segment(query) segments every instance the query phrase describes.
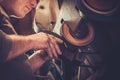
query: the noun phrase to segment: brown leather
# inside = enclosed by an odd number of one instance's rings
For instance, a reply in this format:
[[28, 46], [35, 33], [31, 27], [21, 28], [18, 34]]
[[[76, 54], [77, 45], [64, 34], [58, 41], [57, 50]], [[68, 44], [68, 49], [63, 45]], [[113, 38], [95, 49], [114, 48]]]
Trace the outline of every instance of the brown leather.
[[63, 35], [67, 41], [68, 41], [72, 44], [77, 46], [81, 46], [89, 44], [93, 39], [94, 35], [94, 31], [91, 24], [89, 22], [85, 24], [87, 25], [89, 30], [88, 34], [85, 38], [81, 39], [74, 38], [70, 33], [69, 30], [69, 25], [65, 23], [63, 25], [61, 29], [61, 35]]
[[[117, 0], [110, 0], [110, 1], [109, 0], [82, 0], [83, 4], [89, 9], [95, 12], [99, 11], [99, 12], [108, 12], [111, 13], [115, 11], [118, 5], [117, 3]], [[103, 14], [103, 13], [100, 13]], [[105, 14], [105, 13], [104, 14]], [[107, 13], [106, 14], [107, 14]]]

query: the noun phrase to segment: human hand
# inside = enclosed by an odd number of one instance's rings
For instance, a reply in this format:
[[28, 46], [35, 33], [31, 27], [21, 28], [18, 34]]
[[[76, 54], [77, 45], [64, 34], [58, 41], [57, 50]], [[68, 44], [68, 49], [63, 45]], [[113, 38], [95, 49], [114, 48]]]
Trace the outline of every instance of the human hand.
[[46, 55], [45, 51], [41, 50], [36, 50], [38, 51], [34, 51], [36, 52], [30, 56], [29, 56], [28, 60], [32, 69], [34, 72], [40, 68], [48, 59], [49, 61], [49, 57], [50, 56]]
[[41, 50], [41, 49], [45, 50], [48, 54], [49, 57], [52, 58], [57, 58], [59, 54], [60, 56], [62, 53], [59, 47], [59, 43], [60, 44], [64, 42], [60, 39], [52, 35], [44, 33], [45, 32], [39, 32], [39, 33], [32, 35], [29, 36], [30, 39], [31, 37], [32, 45], [31, 43], [32, 49], [37, 50]]

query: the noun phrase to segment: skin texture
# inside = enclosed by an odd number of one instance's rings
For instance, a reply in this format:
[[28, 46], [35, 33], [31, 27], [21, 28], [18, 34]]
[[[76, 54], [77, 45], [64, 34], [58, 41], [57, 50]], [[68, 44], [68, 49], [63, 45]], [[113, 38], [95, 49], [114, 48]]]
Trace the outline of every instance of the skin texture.
[[[12, 42], [11, 52], [10, 50], [7, 60], [8, 61], [22, 54], [27, 51], [33, 49], [31, 50], [36, 50], [36, 51], [33, 55], [32, 54], [29, 58], [30, 65], [33, 71], [35, 71], [41, 67], [43, 63], [44, 63], [48, 60], [52, 59], [53, 58], [58, 58], [58, 55], [61, 55], [62, 53], [59, 48], [58, 43], [62, 43], [63, 42], [62, 40], [51, 35], [46, 35], [46, 33], [40, 32], [41, 33], [25, 36], [9, 35], [10, 38]], [[47, 52], [47, 56], [46, 54]], [[48, 37], [49, 36], [51, 37]], [[14, 54], [15, 53], [17, 54]]]
[[[3, 6], [6, 10], [9, 15], [14, 15], [18, 17], [22, 18], [34, 8], [36, 7], [37, 1], [38, 0], [3, 0], [3, 3], [2, 1]], [[11, 4], [12, 2], [12, 6]]]
[[[9, 61], [16, 57], [21, 55], [25, 53], [26, 51], [31, 50], [40, 50], [40, 51], [34, 54], [28, 59], [30, 63], [30, 65], [33, 71], [37, 70], [44, 62], [48, 60], [53, 58], [57, 58], [59, 54], [60, 55], [61, 55], [61, 51], [60, 51], [58, 43], [59, 44], [64, 42], [60, 39], [52, 35], [41, 32], [38, 32], [40, 33], [25, 36], [19, 35], [8, 35], [9, 39], [10, 38], [12, 45], [11, 44], [11, 49], [8, 54], [7, 60], [5, 61]], [[14, 17], [19, 18], [24, 18], [32, 9], [36, 8], [37, 2], [37, 0], [4, 0], [1, 2], [1, 6], [4, 7], [5, 10], [9, 16], [14, 15]], [[38, 57], [47, 53], [47, 57], [46, 55], [44, 59], [42, 58], [44, 57]], [[41, 51], [42, 49], [42, 53]]]
[[[12, 35], [8, 36], [11, 38], [13, 44], [12, 45], [11, 51], [9, 53], [8, 60], [11, 59], [12, 59], [12, 57], [20, 55], [22, 53], [26, 52], [28, 50], [43, 50], [47, 52], [50, 58], [55, 58], [59, 57], [56, 55], [61, 55], [61, 52], [59, 48], [58, 43], [62, 43], [63, 42], [62, 40], [51, 35], [47, 35], [46, 33], [40, 32], [41, 33], [25, 36], [20, 36]], [[23, 47], [22, 48], [22, 49], [19, 48]], [[49, 36], [51, 37], [48, 37]], [[14, 54], [15, 53], [17, 54]]]

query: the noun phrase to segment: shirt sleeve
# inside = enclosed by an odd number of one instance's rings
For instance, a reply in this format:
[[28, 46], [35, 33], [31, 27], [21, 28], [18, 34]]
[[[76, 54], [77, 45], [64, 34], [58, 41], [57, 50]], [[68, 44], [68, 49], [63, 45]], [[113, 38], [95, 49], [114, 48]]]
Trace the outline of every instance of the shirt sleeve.
[[6, 59], [10, 50], [11, 50], [12, 42], [10, 38], [2, 31], [0, 29], [0, 64], [5, 62]]

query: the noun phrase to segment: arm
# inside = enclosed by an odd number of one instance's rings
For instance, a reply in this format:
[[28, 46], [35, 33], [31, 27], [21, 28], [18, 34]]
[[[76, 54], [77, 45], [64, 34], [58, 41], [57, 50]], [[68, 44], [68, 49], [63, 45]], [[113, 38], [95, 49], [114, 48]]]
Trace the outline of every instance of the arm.
[[[40, 33], [26, 36], [10, 35], [5, 35], [9, 38], [10, 42], [9, 41], [7, 42], [11, 43], [10, 45], [4, 44], [7, 45], [3, 48], [5, 48], [6, 51], [6, 47], [7, 46], [9, 46], [9, 48], [10, 48], [7, 52], [8, 55], [6, 60], [10, 60], [22, 54], [27, 51], [32, 49], [33, 50], [38, 50], [42, 49], [46, 51], [47, 51], [48, 54], [50, 58], [56, 57], [58, 57], [56, 56], [61, 54], [61, 52], [59, 48], [58, 43], [62, 43], [63, 41], [60, 39], [48, 34], [41, 32]], [[2, 47], [1, 50], [3, 50]]]
[[6, 34], [2, 31], [0, 29], [0, 64], [2, 62], [6, 62], [4, 61], [12, 59], [20, 55], [22, 54], [20, 53], [24, 54], [23, 53], [30, 49], [29, 45], [27, 45], [29, 46], [25, 45], [29, 43], [29, 39], [28, 41], [27, 38], [23, 36], [11, 35]]

